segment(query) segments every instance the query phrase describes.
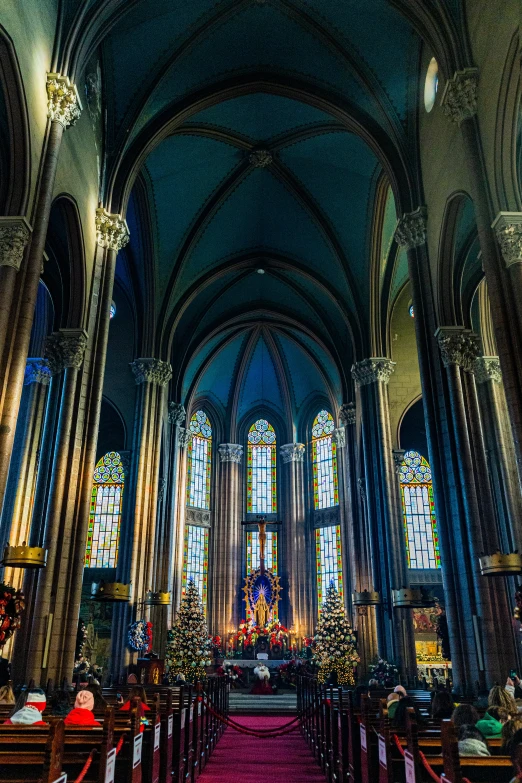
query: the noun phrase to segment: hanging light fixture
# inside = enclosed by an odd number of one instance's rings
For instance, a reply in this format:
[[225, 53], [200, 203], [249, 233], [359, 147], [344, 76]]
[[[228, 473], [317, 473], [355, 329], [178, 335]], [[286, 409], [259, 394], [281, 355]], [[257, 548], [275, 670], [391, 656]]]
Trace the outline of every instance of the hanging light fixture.
[[32, 547], [23, 542], [22, 545], [14, 546], [6, 545], [1, 563], [4, 567], [21, 568], [41, 568], [46, 567], [47, 562], [47, 550], [40, 547]]

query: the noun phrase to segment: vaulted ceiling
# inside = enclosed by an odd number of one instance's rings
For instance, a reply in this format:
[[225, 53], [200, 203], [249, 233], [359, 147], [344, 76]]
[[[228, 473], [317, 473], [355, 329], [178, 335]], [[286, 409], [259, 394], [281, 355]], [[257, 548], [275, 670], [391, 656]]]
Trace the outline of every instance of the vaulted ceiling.
[[[393, 189], [384, 213], [383, 242], [391, 243], [397, 203], [404, 208], [417, 206], [415, 113], [420, 40], [406, 21], [386, 0], [372, 0], [363, 6], [356, 0], [192, 0], [132, 2], [105, 38], [102, 48], [105, 102], [107, 109], [107, 166], [105, 186], [114, 210], [126, 212], [132, 240], [118, 262], [119, 283], [133, 294], [141, 331], [142, 352], [167, 358], [173, 363], [175, 392], [183, 400], [208, 394], [239, 418], [247, 400], [254, 404], [261, 376], [272, 391], [274, 408], [289, 406], [295, 415], [315, 389], [334, 404], [351, 397], [349, 371], [352, 361], [369, 353], [372, 247], [377, 187], [385, 176]], [[387, 277], [396, 289], [404, 276], [404, 265]]]

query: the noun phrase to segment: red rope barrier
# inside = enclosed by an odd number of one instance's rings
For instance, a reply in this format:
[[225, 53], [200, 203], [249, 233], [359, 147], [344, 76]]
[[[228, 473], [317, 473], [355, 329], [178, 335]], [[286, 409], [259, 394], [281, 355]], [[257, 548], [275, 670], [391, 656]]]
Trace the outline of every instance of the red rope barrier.
[[90, 753], [79, 776], [76, 778], [75, 783], [82, 783], [82, 782], [90, 767], [92, 763], [94, 756], [96, 752], [96, 749], [92, 749]]
[[120, 738], [116, 747], [116, 755], [118, 755], [121, 750], [122, 747], [124, 742], [124, 735], [122, 734]]
[[216, 718], [229, 727], [240, 733], [262, 739], [278, 737], [296, 730], [295, 726], [272, 730], [266, 730], [262, 732], [250, 729], [239, 724], [235, 725], [228, 719], [218, 713], [209, 705], [207, 705], [209, 710]]
[[434, 771], [427, 761], [425, 756], [423, 752], [419, 750], [419, 756], [422, 763], [426, 771], [430, 776], [435, 783], [442, 783], [441, 779]]
[[401, 754], [401, 755], [404, 759], [405, 753], [405, 752], [400, 742], [400, 740], [397, 734], [395, 734], [391, 737], [394, 741], [397, 748]]

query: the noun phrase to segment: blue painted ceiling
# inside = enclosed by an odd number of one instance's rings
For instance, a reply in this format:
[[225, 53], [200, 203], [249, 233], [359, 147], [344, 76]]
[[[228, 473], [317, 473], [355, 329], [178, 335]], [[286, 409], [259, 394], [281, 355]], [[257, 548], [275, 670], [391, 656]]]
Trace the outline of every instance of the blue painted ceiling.
[[[273, 408], [283, 415], [290, 404], [295, 416], [316, 393], [339, 403], [351, 397], [349, 370], [355, 355], [360, 357], [369, 341], [371, 229], [376, 185], [388, 164], [385, 149], [406, 151], [412, 135], [410, 125], [412, 84], [416, 85], [419, 41], [405, 20], [384, 0], [371, 0], [362, 6], [355, 0], [191, 0], [132, 2], [102, 44], [109, 159], [113, 172], [123, 160], [134, 184], [124, 205], [132, 240], [116, 272], [124, 287], [137, 289], [147, 350], [173, 361], [175, 393], [182, 399], [205, 397], [239, 417], [269, 391], [260, 389], [259, 378], [266, 378]], [[268, 151], [261, 166], [254, 152]], [[385, 139], [380, 150], [368, 136]]]

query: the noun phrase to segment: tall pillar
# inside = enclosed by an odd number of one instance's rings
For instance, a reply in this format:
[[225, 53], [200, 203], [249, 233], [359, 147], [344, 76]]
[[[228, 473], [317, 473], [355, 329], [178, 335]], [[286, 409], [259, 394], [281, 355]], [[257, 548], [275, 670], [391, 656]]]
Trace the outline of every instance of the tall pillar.
[[519, 476], [522, 483], [522, 264], [510, 262], [513, 248], [516, 243], [519, 226], [501, 213], [493, 223], [498, 233], [507, 268], [503, 265], [492, 225], [493, 216], [490, 210], [490, 195], [488, 191], [488, 180], [477, 115], [479, 73], [477, 68], [466, 68], [457, 72], [447, 81], [441, 103], [444, 113], [460, 127], [466, 152], [465, 159], [468, 169], [482, 259], [490, 300], [492, 318], [504, 381], [506, 397], [515, 446]]
[[23, 276], [19, 306], [15, 307], [13, 300], [14, 285], [9, 284], [0, 290], [0, 311], [10, 313], [7, 317], [7, 336], [0, 339], [5, 341], [5, 350], [10, 353], [6, 364], [0, 359], [2, 370], [0, 407], [0, 504], [3, 503], [21, 396], [43, 258], [53, 194], [59, 151], [64, 130], [75, 123], [80, 116], [81, 105], [77, 89], [67, 78], [58, 74], [48, 74], [47, 79], [48, 116], [50, 121], [43, 159], [40, 169], [40, 179], [34, 212], [31, 242], [21, 272]]
[[284, 509], [284, 533], [283, 538], [285, 545], [284, 560], [288, 577], [288, 603], [289, 609], [287, 622], [289, 627], [293, 627], [297, 638], [311, 635], [313, 628], [312, 606], [313, 606], [310, 574], [314, 572], [311, 563], [309, 542], [311, 533], [306, 516], [306, 493], [304, 479], [304, 458], [306, 447], [303, 443], [291, 443], [280, 446], [280, 453], [283, 465]]
[[491, 554], [499, 549], [499, 541], [492, 495], [487, 470], [475, 385], [472, 373], [477, 356], [478, 337], [463, 327], [440, 327], [436, 334], [447, 375], [451, 421], [450, 435], [456, 455], [464, 524], [461, 535], [462, 561], [469, 585], [469, 599], [468, 612], [471, 616], [476, 655], [475, 662], [478, 681], [483, 689], [500, 680], [516, 655], [508, 598], [505, 587], [505, 580], [488, 579], [480, 575], [479, 558], [481, 554]]
[[[367, 527], [365, 523], [364, 507], [365, 497], [364, 486], [359, 485], [357, 466], [357, 421], [355, 403], [342, 404], [338, 416], [344, 426], [346, 437], [346, 443], [342, 456], [342, 468], [345, 490], [345, 551], [348, 557], [350, 581], [346, 580], [346, 590], [351, 593], [374, 589]], [[358, 637], [358, 650], [361, 660], [358, 672], [363, 676], [368, 673], [370, 664], [377, 654], [376, 618], [374, 607], [356, 606], [353, 609], [353, 625]]]
[[218, 446], [220, 460], [218, 485], [220, 489], [220, 495], [216, 504], [215, 519], [212, 535], [211, 589], [210, 626], [213, 632], [226, 640], [230, 628], [237, 628], [240, 619], [239, 613], [241, 590], [241, 492], [240, 469], [243, 447], [239, 444], [223, 443]]
[[173, 617], [181, 602], [183, 587], [182, 581], [183, 569], [186, 516], [187, 480], [187, 449], [191, 436], [190, 430], [184, 427], [178, 426], [177, 433], [178, 453], [177, 457], [178, 463], [177, 475], [176, 498], [177, 503], [175, 529], [175, 556], [173, 572], [173, 592], [172, 601]]
[[8, 331], [11, 307], [17, 274], [21, 266], [25, 250], [31, 234], [31, 226], [23, 216], [17, 217], [0, 217], [0, 368], [5, 368], [4, 348]]
[[170, 428], [169, 460], [167, 470], [168, 479], [166, 486], [165, 511], [166, 519], [166, 589], [171, 595], [171, 603], [168, 609], [167, 618], [167, 627], [171, 627], [174, 620], [174, 615], [177, 605], [175, 601], [175, 585], [177, 575], [181, 583], [181, 572], [176, 572], [176, 553], [180, 546], [180, 538], [183, 539], [179, 515], [179, 506], [178, 493], [180, 486], [180, 477], [179, 473], [180, 459], [180, 430], [186, 431], [182, 426], [186, 418], [186, 412], [184, 407], [181, 403], [169, 402], [169, 409], [168, 420]]
[[74, 421], [78, 404], [78, 372], [82, 365], [88, 336], [82, 329], [63, 329], [51, 336], [46, 343], [46, 356], [54, 370], [61, 366], [64, 372], [52, 465], [52, 472], [42, 545], [48, 550], [47, 566], [39, 572], [34, 607], [34, 612], [28, 654], [28, 679], [33, 678], [37, 682], [45, 682], [49, 677], [56, 681], [62, 674], [62, 657], [67, 605], [70, 586], [69, 581], [64, 575], [64, 564], [68, 563], [71, 552], [71, 544], [74, 537], [74, 511], [71, 505], [70, 485], [77, 480], [76, 467], [71, 457]]
[[395, 364], [388, 358], [377, 357], [364, 360], [352, 366], [352, 374], [358, 388], [362, 414], [362, 433], [365, 469], [367, 510], [370, 527], [369, 537], [374, 587], [381, 594], [381, 603], [376, 609], [377, 634], [380, 656], [395, 662], [406, 676], [416, 675], [416, 661], [411, 611], [392, 608], [392, 591], [408, 585], [404, 529], [393, 460], [387, 384]]

